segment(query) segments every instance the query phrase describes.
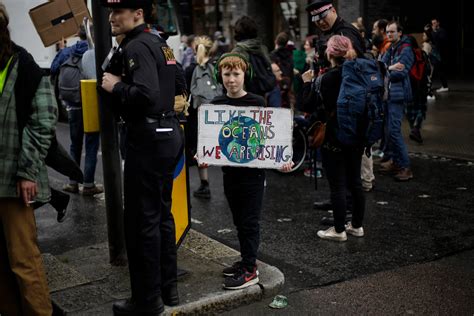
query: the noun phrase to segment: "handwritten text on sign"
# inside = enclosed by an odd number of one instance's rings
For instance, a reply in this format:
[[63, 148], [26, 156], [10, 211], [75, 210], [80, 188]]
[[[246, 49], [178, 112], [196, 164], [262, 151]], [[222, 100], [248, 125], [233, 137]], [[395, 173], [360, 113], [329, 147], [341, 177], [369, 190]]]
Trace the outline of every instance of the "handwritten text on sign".
[[198, 158], [200, 163], [206, 163], [210, 165], [219, 165], [279, 169], [286, 163], [291, 162], [292, 156], [292, 141], [293, 115], [291, 109], [250, 107], [240, 107], [225, 105], [200, 105], [198, 113]]

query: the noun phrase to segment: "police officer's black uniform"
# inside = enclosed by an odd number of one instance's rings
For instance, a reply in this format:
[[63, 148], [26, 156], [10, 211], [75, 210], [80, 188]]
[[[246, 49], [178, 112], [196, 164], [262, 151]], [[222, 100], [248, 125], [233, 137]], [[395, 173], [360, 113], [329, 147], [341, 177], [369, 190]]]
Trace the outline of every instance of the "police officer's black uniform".
[[[351, 41], [354, 49], [359, 57], [363, 57], [365, 50], [365, 43], [359, 31], [350, 23], [338, 16], [336, 20], [332, 26], [330, 30], [322, 32], [320, 39], [321, 39], [321, 44], [325, 47], [327, 42], [331, 36], [336, 35], [342, 35], [348, 37]], [[313, 10], [317, 10], [324, 6], [332, 5], [333, 0], [315, 0], [306, 7], [306, 11], [311, 14]]]
[[137, 314], [156, 315], [164, 309], [161, 297], [166, 305], [178, 305], [177, 289], [177, 261], [174, 220], [171, 211], [171, 200], [174, 171], [183, 149], [183, 135], [174, 108], [174, 97], [186, 88], [182, 85], [183, 79], [177, 80], [176, 76], [182, 76], [177, 67], [172, 51], [160, 37], [146, 32], [144, 23], [129, 32], [121, 44], [123, 72], [121, 82], [115, 84], [112, 94], [120, 100], [120, 113], [127, 125], [127, 150], [124, 173], [124, 227], [131, 282], [132, 299], [114, 304], [114, 313], [120, 315]]

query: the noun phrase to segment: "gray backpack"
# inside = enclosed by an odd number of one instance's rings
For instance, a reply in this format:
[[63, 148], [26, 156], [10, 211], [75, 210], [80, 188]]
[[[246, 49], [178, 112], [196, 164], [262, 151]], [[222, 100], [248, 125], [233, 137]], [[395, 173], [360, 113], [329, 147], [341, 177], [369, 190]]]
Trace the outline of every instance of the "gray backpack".
[[79, 57], [72, 55], [60, 66], [60, 70], [58, 80], [59, 97], [63, 100], [69, 102], [79, 104], [81, 101], [81, 87], [80, 80], [85, 78], [83, 74], [82, 63], [82, 56]]
[[222, 95], [223, 91], [221, 85], [215, 81], [213, 74], [214, 68], [211, 62], [208, 62], [205, 68], [197, 65], [194, 70], [191, 82], [190, 92], [192, 96], [193, 104], [193, 108], [197, 109], [196, 108], [202, 104], [210, 103], [216, 96]]

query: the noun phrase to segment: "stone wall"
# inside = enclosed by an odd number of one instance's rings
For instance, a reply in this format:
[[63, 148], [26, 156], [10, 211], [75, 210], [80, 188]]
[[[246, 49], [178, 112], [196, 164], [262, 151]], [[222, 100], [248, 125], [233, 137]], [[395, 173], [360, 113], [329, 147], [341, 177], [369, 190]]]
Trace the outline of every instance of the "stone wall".
[[362, 16], [361, 9], [361, 0], [353, 0], [349, 1], [345, 0], [346, 1], [342, 0], [343, 1], [338, 1], [337, 8], [338, 15], [348, 22], [355, 22], [358, 17]]

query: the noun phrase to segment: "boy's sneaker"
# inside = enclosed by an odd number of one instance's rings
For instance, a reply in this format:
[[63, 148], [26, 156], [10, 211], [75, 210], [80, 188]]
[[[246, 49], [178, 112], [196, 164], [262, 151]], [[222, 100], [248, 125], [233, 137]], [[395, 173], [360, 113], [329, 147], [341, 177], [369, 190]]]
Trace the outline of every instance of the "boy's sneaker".
[[224, 268], [222, 272], [224, 277], [231, 277], [233, 276], [240, 271], [241, 268], [243, 268], [243, 265], [241, 261], [240, 261], [233, 263], [234, 264], [230, 267]]
[[[233, 276], [241, 270], [244, 266], [242, 262], [240, 261], [234, 263], [233, 264], [231, 267], [224, 268], [222, 272], [224, 277], [231, 277]], [[257, 271], [257, 277], [259, 274], [258, 269]]]
[[449, 92], [449, 88], [447, 87], [442, 87], [436, 90], [437, 93]]
[[85, 196], [91, 196], [102, 193], [104, 192], [102, 187], [95, 185], [91, 187], [83, 187], [82, 194]]
[[353, 227], [351, 222], [349, 222], [345, 227], [346, 233], [356, 237], [362, 237], [364, 236], [364, 232], [363, 227], [355, 228]]
[[255, 265], [251, 271], [247, 270], [247, 268], [243, 267], [235, 274], [231, 277], [226, 277], [223, 285], [224, 289], [232, 290], [236, 290], [245, 288], [258, 283], [259, 281], [257, 268]]
[[206, 199], [210, 199], [211, 195], [210, 191], [209, 186], [208, 184], [201, 184], [199, 188], [195, 191], [193, 192], [193, 196], [196, 197]]
[[63, 191], [65, 191], [71, 193], [79, 193], [79, 188], [78, 184], [67, 184], [63, 186]]
[[325, 230], [321, 230], [317, 232], [318, 237], [322, 238], [323, 239], [329, 240], [342, 242], [347, 240], [347, 235], [345, 231], [340, 233], [337, 233], [335, 229], [335, 227], [330, 227], [329, 229]]

